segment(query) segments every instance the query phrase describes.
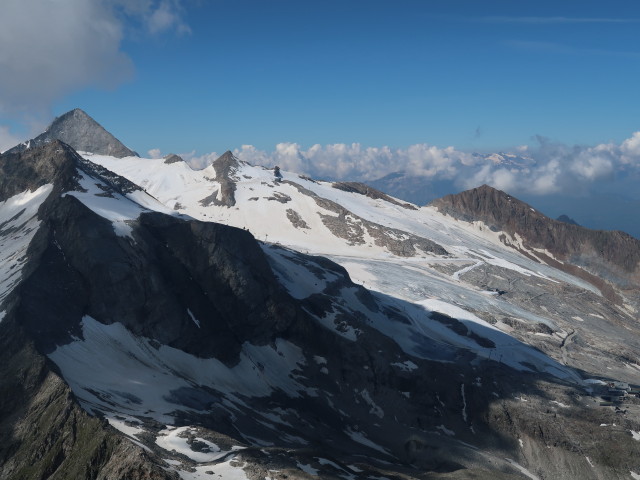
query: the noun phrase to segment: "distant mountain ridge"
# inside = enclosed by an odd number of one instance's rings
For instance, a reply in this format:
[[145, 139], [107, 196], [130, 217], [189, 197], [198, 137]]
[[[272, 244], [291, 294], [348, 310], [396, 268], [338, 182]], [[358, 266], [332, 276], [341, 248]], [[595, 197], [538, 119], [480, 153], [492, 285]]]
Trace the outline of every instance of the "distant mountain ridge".
[[[511, 238], [504, 237], [502, 242], [513, 247], [518, 234], [523, 240], [523, 246], [528, 250], [523, 252], [544, 261], [551, 261], [548, 255], [534, 249], [547, 251], [556, 259], [579, 266], [599, 277], [636, 289], [640, 286], [640, 240], [620, 231], [603, 231], [593, 230], [574, 224], [552, 219], [539, 212], [529, 205], [501, 191], [486, 185], [459, 193], [446, 196], [429, 203], [443, 213], [465, 221], [480, 221], [486, 224], [490, 229], [508, 234]], [[561, 264], [557, 264], [558, 268], [567, 268]], [[602, 286], [599, 280], [597, 285]]]

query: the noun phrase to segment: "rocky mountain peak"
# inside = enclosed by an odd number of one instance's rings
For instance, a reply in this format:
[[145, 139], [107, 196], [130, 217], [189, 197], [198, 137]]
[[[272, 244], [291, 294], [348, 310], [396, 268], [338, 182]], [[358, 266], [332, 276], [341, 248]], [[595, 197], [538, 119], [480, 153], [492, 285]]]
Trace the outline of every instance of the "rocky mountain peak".
[[220, 183], [220, 191], [219, 198], [215, 198], [218, 194], [213, 195], [211, 201], [215, 204], [221, 204], [230, 207], [235, 205], [235, 201], [236, 179], [234, 175], [240, 166], [240, 162], [238, 158], [234, 156], [232, 152], [228, 150], [215, 160], [212, 165], [216, 173], [216, 181]]
[[226, 166], [232, 166], [237, 168], [239, 165], [239, 159], [229, 150], [228, 150], [218, 157], [213, 163], [214, 168], [216, 168], [216, 172], [219, 165], [222, 168], [226, 168]]
[[24, 191], [33, 191], [46, 184], [54, 184], [60, 186], [57, 188], [69, 188], [75, 174], [75, 166], [79, 157], [75, 151], [66, 144], [58, 140], [54, 140], [40, 146], [12, 153], [8, 152], [0, 156], [0, 202], [17, 194]]
[[164, 157], [164, 163], [167, 164], [177, 163], [184, 162], [184, 159], [180, 156], [176, 154], [170, 153]]
[[[503, 232], [500, 238], [506, 244], [539, 261], [553, 263], [556, 267], [582, 277], [599, 288], [605, 296], [613, 300], [616, 296], [611, 289], [611, 284], [636, 290], [640, 288], [640, 241], [621, 231], [596, 231], [574, 224], [552, 219], [539, 212], [529, 205], [501, 191], [487, 185], [482, 186], [435, 200], [429, 204], [435, 207], [441, 212], [463, 221], [481, 221], [490, 229], [496, 232]], [[544, 249], [550, 256], [539, 251]], [[516, 241], [517, 236], [521, 238], [521, 242]]]
[[69, 145], [76, 150], [117, 157], [137, 156], [137, 154], [124, 145], [83, 110], [76, 108], [56, 118], [43, 133], [35, 138], [10, 149], [7, 153], [15, 153], [50, 142], [54, 140], [59, 140]]

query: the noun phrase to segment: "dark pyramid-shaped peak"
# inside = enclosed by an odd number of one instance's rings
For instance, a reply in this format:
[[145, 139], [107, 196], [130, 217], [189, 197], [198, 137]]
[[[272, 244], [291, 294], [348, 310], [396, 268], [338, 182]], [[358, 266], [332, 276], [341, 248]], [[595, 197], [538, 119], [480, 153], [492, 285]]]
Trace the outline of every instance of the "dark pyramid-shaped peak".
[[485, 184], [484, 185], [456, 194], [447, 195], [430, 203], [430, 205], [437, 207], [441, 212], [462, 220], [469, 221], [479, 220], [484, 222], [490, 227], [501, 231], [503, 226], [516, 216], [521, 218], [533, 216], [546, 218], [530, 206], [500, 190]]
[[184, 162], [184, 159], [180, 156], [176, 154], [170, 153], [164, 157], [164, 163], [167, 164], [177, 163]]
[[7, 153], [14, 153], [45, 144], [54, 140], [59, 140], [69, 145], [77, 151], [83, 151], [97, 154], [114, 156], [120, 158], [128, 156], [137, 156], [137, 154], [125, 146], [84, 111], [77, 108], [56, 118], [50, 125], [43, 134], [29, 141], [10, 149]]
[[232, 165], [237, 167], [239, 164], [239, 160], [229, 149], [221, 155], [213, 162], [214, 167], [217, 165], [221, 165], [225, 164]]

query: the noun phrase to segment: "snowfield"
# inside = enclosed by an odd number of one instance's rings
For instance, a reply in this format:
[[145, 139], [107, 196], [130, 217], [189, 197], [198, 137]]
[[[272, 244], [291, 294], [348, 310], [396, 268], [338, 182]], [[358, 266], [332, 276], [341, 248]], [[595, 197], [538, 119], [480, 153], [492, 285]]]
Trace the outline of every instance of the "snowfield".
[[[37, 215], [38, 209], [52, 191], [52, 184], [42, 186], [33, 192], [24, 192], [14, 196], [0, 203], [0, 306], [16, 285], [20, 281], [22, 268], [27, 259], [27, 250], [40, 224]], [[0, 311], [0, 322], [3, 318], [6, 312]]]

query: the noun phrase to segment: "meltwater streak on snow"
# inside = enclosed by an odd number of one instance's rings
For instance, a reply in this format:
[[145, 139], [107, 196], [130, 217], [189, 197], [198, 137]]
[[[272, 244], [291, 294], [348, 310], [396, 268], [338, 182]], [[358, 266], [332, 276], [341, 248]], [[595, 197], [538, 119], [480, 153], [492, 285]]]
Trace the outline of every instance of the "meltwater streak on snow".
[[[279, 388], [294, 398], [306, 389], [291, 378], [291, 372], [304, 362], [304, 356], [298, 347], [284, 340], [277, 340], [275, 347], [243, 344], [240, 362], [231, 369], [216, 359], [202, 359], [165, 345], [155, 349], [148, 339], [134, 336], [120, 323], [105, 325], [87, 316], [82, 320], [83, 338], [59, 347], [48, 356], [60, 369], [65, 379], [86, 410], [111, 411], [116, 404], [119, 411], [131, 414], [150, 416], [165, 424], [173, 423], [172, 412], [179, 410], [193, 410], [174, 401], [172, 393], [180, 389], [203, 385], [225, 394], [234, 393], [251, 397], [264, 397]], [[261, 372], [255, 365], [259, 363], [265, 366]]]
[[[38, 209], [53, 189], [51, 183], [40, 187], [33, 192], [26, 191], [16, 195], [0, 203], [0, 305], [21, 279], [21, 270], [26, 260], [26, 252], [40, 224], [37, 215]], [[4, 311], [0, 316], [0, 322], [4, 316]]]

